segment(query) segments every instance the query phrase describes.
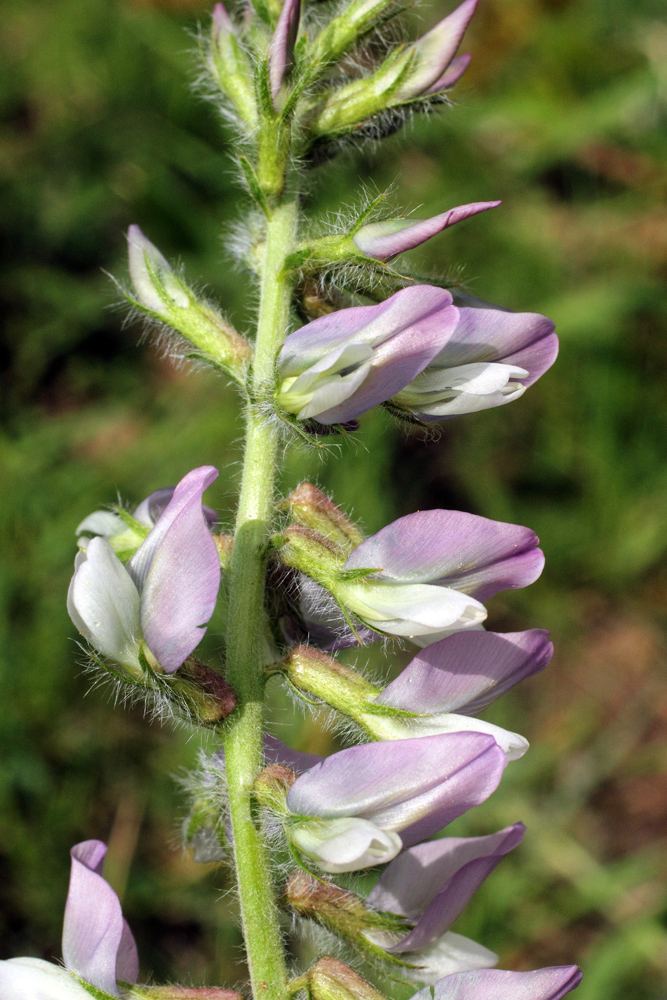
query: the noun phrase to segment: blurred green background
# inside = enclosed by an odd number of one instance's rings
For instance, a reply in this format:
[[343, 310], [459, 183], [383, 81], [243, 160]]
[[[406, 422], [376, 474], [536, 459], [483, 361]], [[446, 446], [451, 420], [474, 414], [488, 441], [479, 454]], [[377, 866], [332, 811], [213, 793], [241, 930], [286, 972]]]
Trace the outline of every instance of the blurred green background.
[[[363, 181], [381, 188], [397, 179], [396, 204], [432, 214], [468, 201], [503, 198], [503, 207], [460, 225], [413, 254], [415, 264], [435, 275], [461, 270], [469, 292], [505, 307], [544, 312], [556, 321], [563, 348], [557, 365], [518, 404], [449, 422], [435, 442], [399, 429], [381, 412], [365, 417], [359, 437], [328, 458], [295, 447], [286, 456], [285, 488], [307, 475], [326, 488], [370, 530], [419, 507], [456, 507], [536, 528], [547, 554], [547, 571], [533, 588], [493, 599], [489, 624], [500, 630], [548, 626], [558, 649], [549, 671], [504, 698], [487, 716], [526, 735], [534, 745], [527, 757], [509, 768], [499, 794], [456, 826], [480, 834], [522, 818], [530, 828], [523, 846], [498, 869], [455, 927], [501, 953], [501, 967], [523, 969], [578, 960], [586, 972], [580, 1000], [664, 997], [667, 960], [667, 692], [665, 645], [667, 478], [667, 311], [662, 284], [667, 268], [667, 29], [661, 0], [481, 0], [465, 48], [475, 55], [452, 110], [420, 120], [376, 150], [346, 155], [312, 174], [309, 208], [320, 213], [336, 210]], [[233, 392], [214, 374], [180, 372], [128, 325], [106, 271], [125, 276], [125, 228], [136, 221], [168, 257], [182, 260], [189, 278], [206, 286], [245, 331], [254, 309], [249, 281], [231, 264], [224, 245], [244, 207], [230, 162], [231, 138], [219, 127], [216, 110], [193, 93], [193, 32], [209, 8], [200, 0], [5, 0], [0, 25], [2, 53], [0, 154], [4, 314], [1, 475], [0, 954], [57, 957], [72, 843], [93, 836], [110, 841], [108, 872], [138, 938], [144, 977], [231, 985], [245, 976], [232, 896], [223, 870], [194, 864], [177, 846], [183, 803], [173, 778], [195, 759], [200, 743], [113, 704], [108, 691], [91, 689], [64, 605], [78, 521], [118, 496], [136, 501], [198, 464], [215, 463], [223, 471], [207, 497], [231, 520], [242, 433]], [[292, 731], [293, 744], [327, 751], [331, 737], [311, 719]], [[450, 9], [440, 0], [420, 10], [426, 28]], [[291, 711], [276, 687], [274, 717], [281, 723]], [[205, 643], [210, 656], [220, 647], [213, 627]]]

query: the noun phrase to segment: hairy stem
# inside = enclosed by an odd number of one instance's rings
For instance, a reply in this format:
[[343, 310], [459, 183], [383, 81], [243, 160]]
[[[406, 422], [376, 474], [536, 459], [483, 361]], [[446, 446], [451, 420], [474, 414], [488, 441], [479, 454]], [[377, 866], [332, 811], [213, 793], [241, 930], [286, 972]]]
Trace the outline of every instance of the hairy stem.
[[246, 445], [234, 545], [229, 575], [229, 622], [227, 636], [227, 678], [238, 696], [238, 708], [230, 718], [224, 739], [235, 860], [245, 942], [254, 997], [269, 1000], [284, 1000], [287, 976], [272, 883], [265, 848], [253, 809], [252, 785], [262, 765], [264, 601], [266, 545], [270, 528], [278, 448], [278, 429], [265, 412], [274, 392], [275, 354], [287, 330], [292, 282], [283, 272], [284, 259], [294, 246], [297, 214], [296, 199], [285, 197], [274, 209], [268, 222], [252, 383], [246, 418]]

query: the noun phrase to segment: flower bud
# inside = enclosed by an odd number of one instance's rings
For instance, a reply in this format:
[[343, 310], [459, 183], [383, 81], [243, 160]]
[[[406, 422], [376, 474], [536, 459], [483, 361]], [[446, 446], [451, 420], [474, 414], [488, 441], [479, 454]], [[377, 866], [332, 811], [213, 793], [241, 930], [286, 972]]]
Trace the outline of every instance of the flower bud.
[[207, 304], [200, 302], [192, 291], [175, 273], [160, 251], [148, 240], [137, 226], [133, 224], [128, 231], [129, 261], [130, 275], [136, 297], [125, 295], [133, 305], [170, 326], [193, 344], [204, 357], [209, 357], [238, 381], [243, 381], [245, 365], [252, 352], [250, 344], [234, 330], [232, 326]]
[[303, 482], [286, 498], [285, 504], [289, 509], [291, 520], [318, 533], [345, 551], [346, 555], [363, 540], [363, 535], [352, 521], [318, 488], [307, 482]]
[[212, 32], [208, 63], [210, 71], [221, 90], [230, 100], [236, 111], [247, 124], [252, 126], [256, 124], [257, 114], [250, 62], [239, 40], [233, 23], [222, 3], [216, 3], [212, 16]]
[[405, 921], [399, 917], [374, 911], [366, 906], [360, 897], [331, 883], [320, 880], [303, 871], [297, 871], [291, 875], [285, 887], [284, 899], [289, 908], [299, 915], [314, 920], [340, 937], [365, 951], [376, 953], [373, 947], [367, 948], [368, 943], [363, 931], [370, 929], [396, 931], [405, 928]]
[[280, 15], [269, 47], [268, 62], [269, 85], [274, 106], [277, 110], [277, 100], [283, 84], [284, 79], [292, 69], [294, 61], [294, 48], [299, 28], [301, 12], [301, 0], [284, 0]]
[[369, 983], [356, 972], [338, 959], [326, 955], [321, 959], [310, 969], [306, 975], [312, 1000], [386, 1000], [383, 996]]

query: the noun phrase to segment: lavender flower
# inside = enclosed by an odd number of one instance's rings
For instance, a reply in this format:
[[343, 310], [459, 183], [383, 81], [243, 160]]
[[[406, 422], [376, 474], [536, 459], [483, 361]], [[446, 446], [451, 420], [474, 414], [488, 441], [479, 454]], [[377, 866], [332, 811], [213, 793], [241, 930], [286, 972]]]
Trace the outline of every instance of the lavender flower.
[[506, 854], [520, 843], [526, 830], [522, 823], [518, 823], [489, 836], [473, 838], [444, 838], [419, 844], [403, 852], [388, 865], [366, 901], [376, 909], [404, 917], [412, 926], [407, 932], [364, 931], [370, 941], [385, 947], [393, 954], [399, 954], [418, 969], [405, 969], [404, 974], [426, 983], [435, 983], [441, 976], [466, 969], [488, 967], [496, 963], [497, 955], [449, 930], [476, 891]]
[[98, 652], [122, 665], [135, 675], [142, 675], [141, 651], [153, 666], [158, 665], [168, 674], [176, 671], [200, 642], [215, 605], [220, 579], [220, 564], [217, 550], [202, 511], [201, 494], [219, 474], [212, 466], [203, 466], [187, 474], [177, 486], [157, 522], [125, 568], [105, 538], [96, 537], [78, 554], [68, 596], [68, 612], [79, 631]]
[[352, 238], [356, 247], [369, 257], [385, 260], [417, 247], [439, 233], [457, 223], [477, 214], [500, 205], [500, 201], [467, 204], [454, 208], [428, 219], [390, 219], [364, 225], [354, 233]]
[[583, 976], [577, 966], [550, 967], [528, 972], [513, 972], [501, 970], [491, 970], [464, 972], [448, 976], [438, 981], [434, 987], [422, 990], [415, 994], [412, 1000], [559, 1000], [567, 993], [578, 986]]
[[505, 763], [505, 755], [490, 736], [473, 733], [456, 733], [423, 738], [360, 745], [334, 754], [300, 775], [287, 794], [287, 806], [294, 818], [288, 830], [291, 842], [326, 872], [352, 871], [391, 860], [403, 848], [430, 837], [468, 809], [484, 801], [498, 785]]
[[[315, 587], [302, 587], [300, 599], [304, 621], [315, 620], [321, 632], [327, 628], [328, 609], [321, 603], [325, 587], [338, 602], [374, 632], [406, 637], [423, 647], [454, 631], [477, 627], [488, 615], [482, 602], [500, 590], [525, 587], [539, 577], [545, 561], [536, 536], [530, 529], [458, 511], [434, 510], [414, 513], [396, 520], [357, 546], [340, 568], [333, 559], [330, 567], [309, 550], [309, 539], [303, 543], [295, 529], [287, 529], [288, 542], [280, 552], [285, 562], [316, 580]], [[335, 615], [331, 614], [330, 646], [345, 644], [345, 635], [337, 636]]]
[[513, 313], [494, 309], [460, 308], [457, 328], [445, 347], [422, 372], [390, 401], [391, 408], [406, 411], [424, 421], [431, 421], [505, 404], [519, 398], [555, 361], [558, 351], [558, 339], [554, 332], [554, 324], [544, 316], [532, 313]]
[[111, 997], [120, 997], [117, 981], [136, 983], [138, 975], [138, 958], [135, 942], [123, 915], [118, 897], [102, 876], [102, 867], [107, 848], [101, 841], [91, 840], [76, 845], [70, 852], [72, 861], [69, 891], [66, 904], [62, 943], [65, 969], [37, 959], [19, 958], [0, 963], [0, 995], [7, 1000], [82, 1000], [90, 995], [76, 980], [74, 975]]
[[457, 323], [458, 315], [449, 292], [432, 286], [425, 285], [403, 289], [378, 305], [349, 308], [318, 318], [286, 338], [278, 358], [279, 389], [277, 395], [278, 406], [302, 420], [314, 419], [323, 424], [347, 422], [396, 394], [421, 372], [443, 349]]
[[422, 717], [413, 719], [389, 718], [361, 710], [359, 721], [379, 739], [394, 739], [429, 736], [437, 733], [467, 731], [483, 732], [491, 735], [506, 753], [508, 760], [518, 759], [528, 750], [528, 742], [520, 735], [472, 717], [521, 680], [545, 668], [552, 657], [553, 649], [546, 631], [536, 629], [523, 632], [502, 634], [482, 631], [458, 632], [429, 645], [413, 658], [401, 674], [374, 699], [374, 703], [404, 711], [417, 713]]

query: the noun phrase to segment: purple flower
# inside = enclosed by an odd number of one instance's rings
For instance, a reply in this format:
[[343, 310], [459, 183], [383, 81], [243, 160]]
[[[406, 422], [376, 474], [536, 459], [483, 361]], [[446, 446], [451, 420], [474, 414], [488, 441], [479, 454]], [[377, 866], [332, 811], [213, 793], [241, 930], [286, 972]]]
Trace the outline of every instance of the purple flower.
[[142, 675], [140, 652], [169, 674], [177, 670], [202, 639], [216, 602], [220, 579], [220, 560], [202, 509], [201, 499], [203, 492], [218, 475], [218, 471], [209, 465], [191, 471], [180, 481], [154, 526], [125, 567], [105, 539], [97, 536], [78, 554], [68, 596], [68, 612], [79, 631], [98, 652], [124, 666], [132, 673]]
[[522, 823], [517, 823], [493, 835], [474, 838], [444, 838], [419, 844], [403, 852], [388, 865], [366, 901], [377, 909], [404, 917], [413, 927], [407, 932], [364, 932], [370, 940], [403, 957], [418, 970], [404, 970], [404, 974], [426, 983], [434, 983], [444, 975], [466, 969], [488, 967], [496, 963], [497, 955], [449, 930], [476, 891], [506, 854], [520, 843], [526, 830]]
[[133, 983], [138, 979], [138, 957], [135, 943], [129, 927], [123, 917], [118, 897], [102, 876], [102, 868], [107, 849], [103, 841], [91, 840], [76, 845], [71, 852], [72, 863], [69, 890], [65, 911], [62, 946], [65, 966], [81, 978], [113, 996], [119, 996], [117, 980]]
[[287, 793], [287, 806], [294, 818], [287, 832], [293, 844], [327, 872], [352, 871], [391, 860], [402, 849], [430, 837], [468, 809], [484, 801], [498, 785], [505, 763], [505, 755], [490, 736], [474, 733], [457, 733], [355, 746], [334, 754], [302, 773]]
[[[527, 528], [457, 511], [431, 510], [417, 512], [396, 520], [357, 546], [345, 562], [339, 579], [326, 584], [339, 602], [344, 605], [366, 625], [378, 632], [407, 637], [419, 645], [431, 644], [450, 632], [480, 625], [487, 613], [482, 603], [500, 590], [524, 587], [533, 582], [541, 573], [545, 561], [535, 533]], [[365, 570], [369, 575], [354, 579], [344, 576]]]
[[370, 257], [384, 260], [417, 247], [439, 233], [455, 224], [479, 213], [500, 205], [501, 201], [475, 203], [460, 206], [428, 219], [391, 219], [364, 225], [354, 233], [352, 239], [357, 248]]
[[577, 966], [550, 967], [528, 972], [513, 972], [501, 970], [491, 970], [464, 972], [448, 976], [438, 981], [434, 988], [424, 989], [415, 994], [412, 1000], [558, 1000], [570, 991], [578, 986], [583, 975]]
[[403, 711], [419, 713], [421, 717], [413, 719], [388, 718], [371, 713], [361, 713], [363, 725], [380, 739], [419, 737], [445, 732], [472, 731], [490, 733], [507, 754], [508, 760], [518, 759], [528, 748], [528, 743], [523, 737], [472, 717], [521, 680], [545, 668], [552, 657], [553, 649], [546, 631], [536, 629], [524, 632], [503, 634], [481, 631], [458, 632], [428, 646], [415, 656], [398, 677], [388, 685], [376, 699], [375, 703]]
[[515, 313], [492, 309], [460, 308], [457, 328], [445, 347], [422, 372], [390, 401], [392, 405], [426, 422], [498, 406], [515, 400], [552, 365], [558, 353], [558, 339], [554, 331], [554, 324], [544, 316], [532, 313]]
[[71, 851], [71, 874], [64, 921], [62, 947], [65, 968], [38, 959], [21, 958], [0, 962], [0, 996], [6, 1000], [88, 1000], [89, 992], [75, 980], [75, 976], [112, 997], [121, 997], [116, 981], [136, 983], [138, 975], [138, 956], [132, 933], [123, 917], [119, 898], [102, 876], [102, 867], [107, 848], [101, 841], [91, 840], [76, 845]]
[[284, 78], [293, 65], [294, 48], [299, 28], [301, 9], [301, 0], [285, 0], [269, 47], [268, 58], [268, 72], [271, 95], [275, 106], [277, 98], [282, 86]]
[[348, 308], [320, 317], [287, 337], [278, 358], [280, 386], [277, 396], [278, 405], [301, 420], [314, 419], [323, 424], [342, 423], [351, 420], [397, 393], [413, 379], [442, 351], [458, 321], [458, 310], [453, 306], [450, 292], [432, 286], [424, 285], [403, 289], [378, 305]]

